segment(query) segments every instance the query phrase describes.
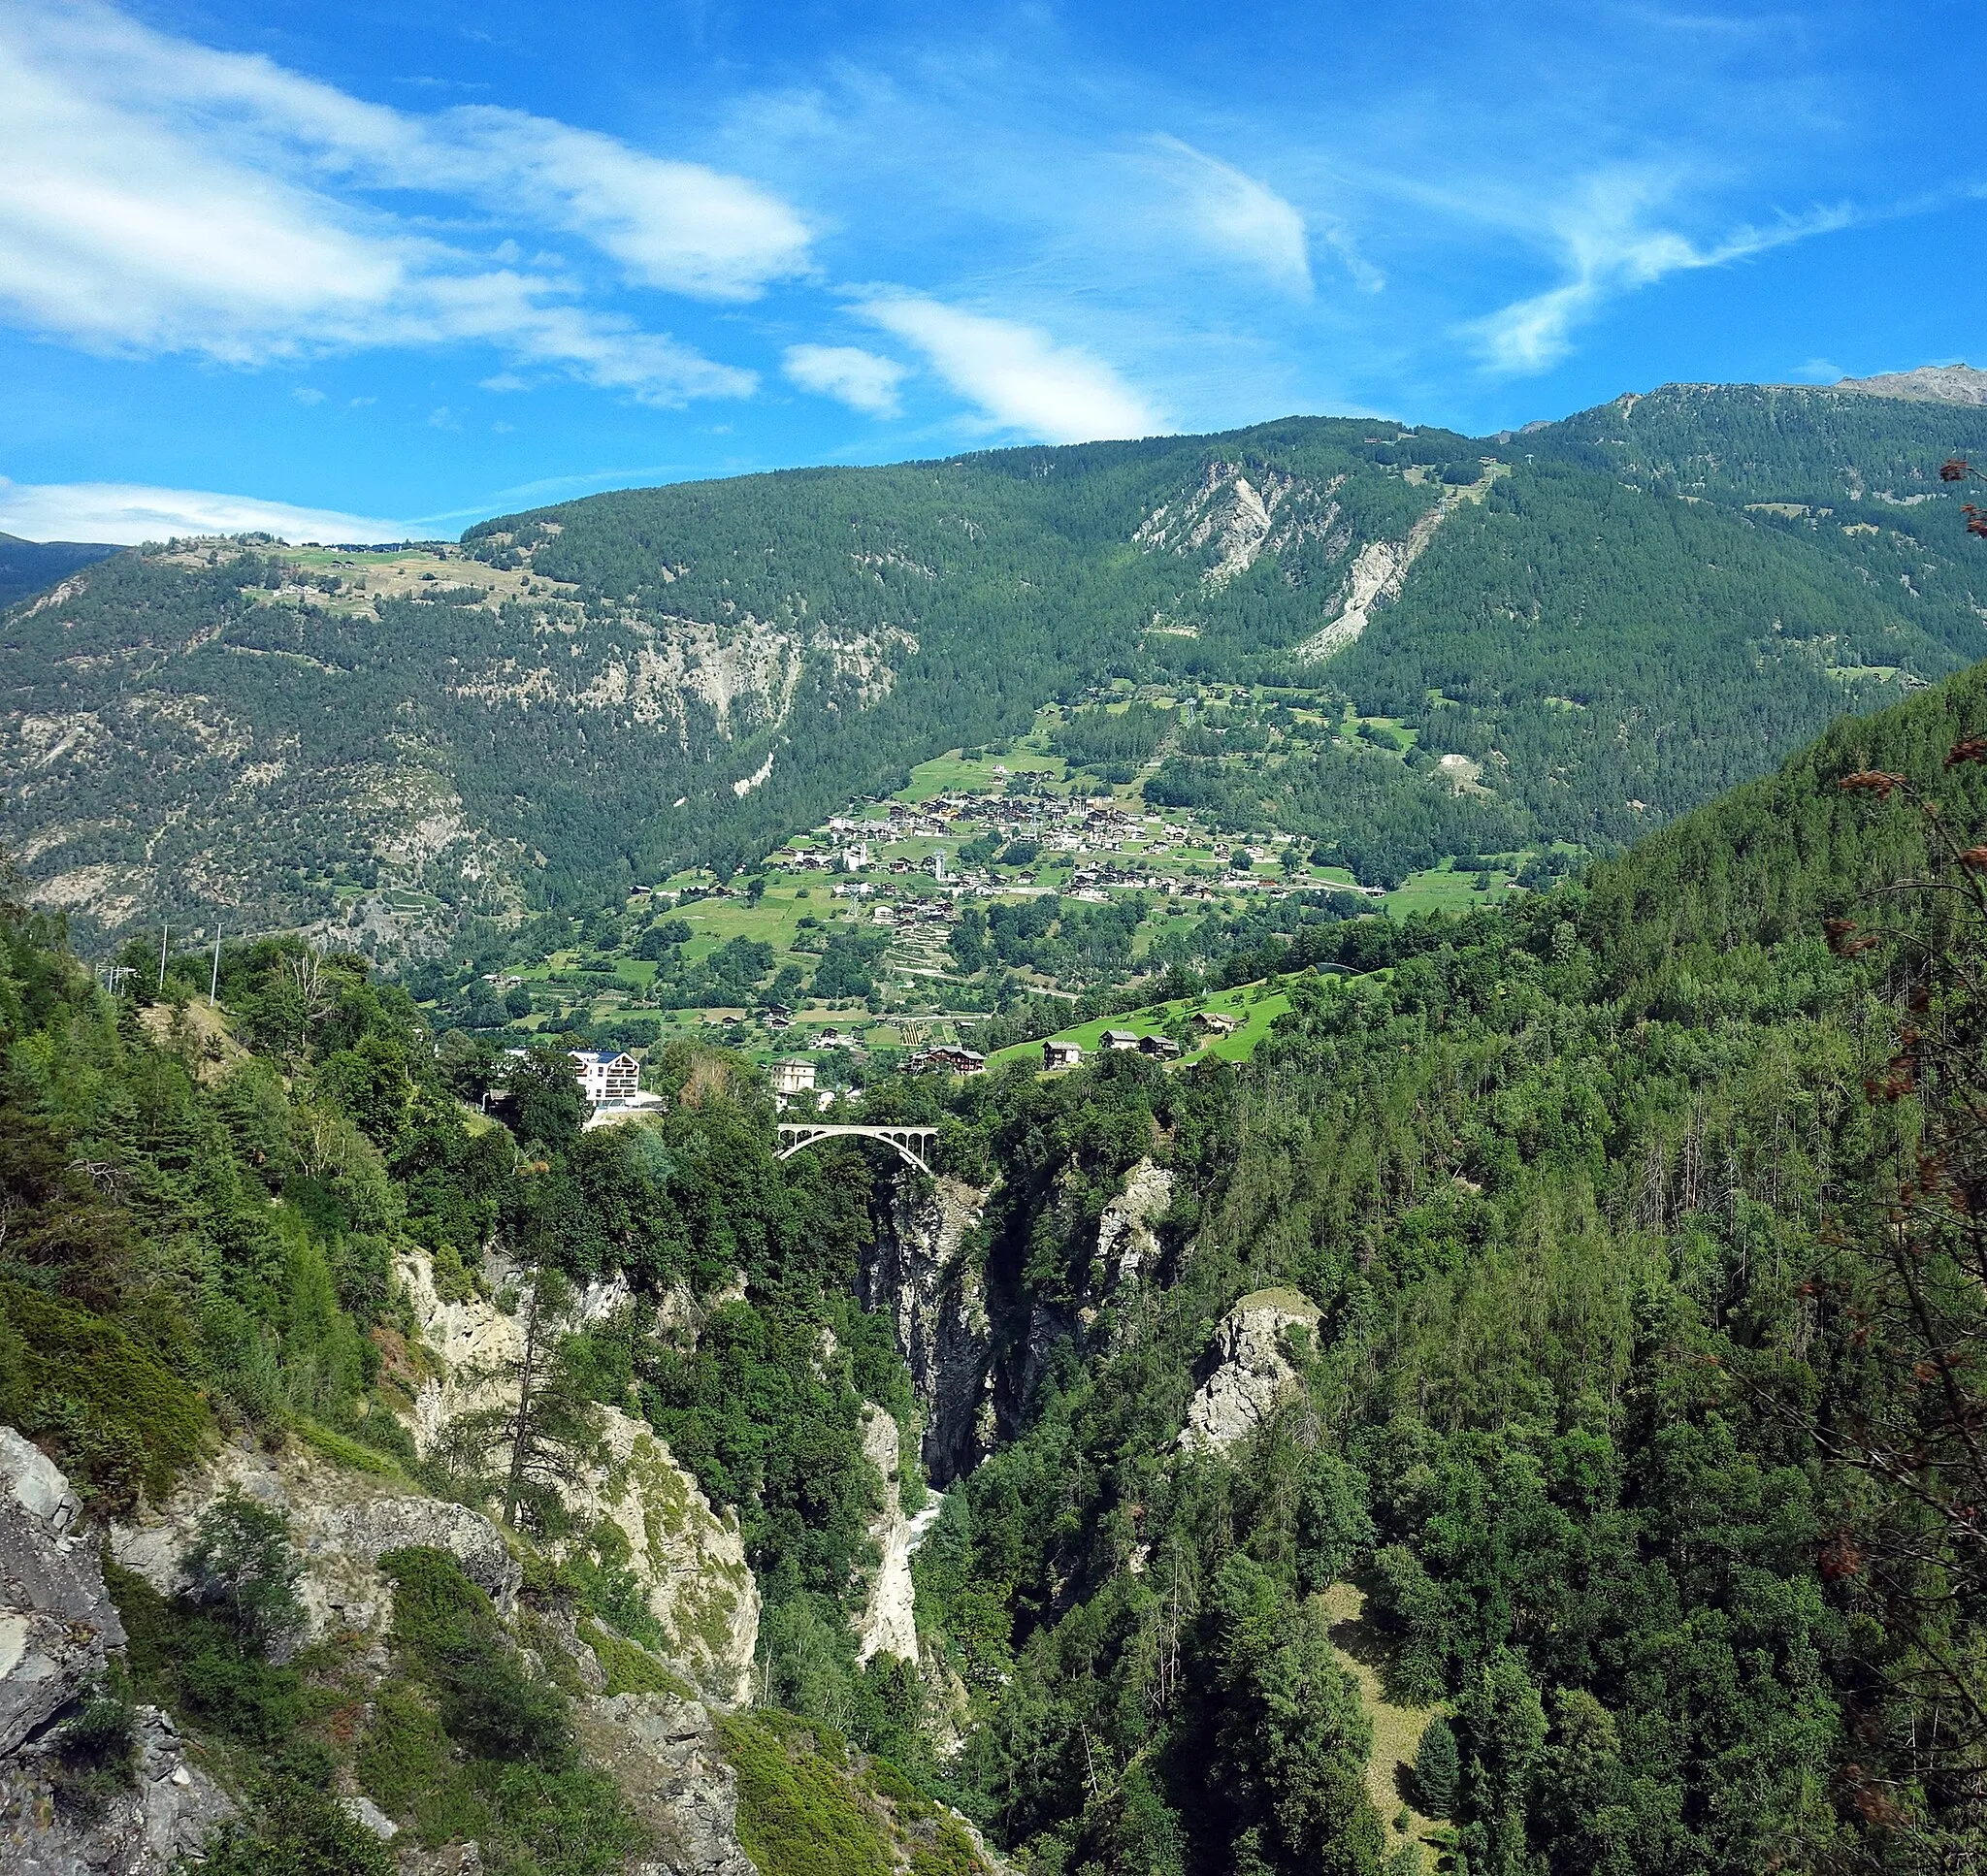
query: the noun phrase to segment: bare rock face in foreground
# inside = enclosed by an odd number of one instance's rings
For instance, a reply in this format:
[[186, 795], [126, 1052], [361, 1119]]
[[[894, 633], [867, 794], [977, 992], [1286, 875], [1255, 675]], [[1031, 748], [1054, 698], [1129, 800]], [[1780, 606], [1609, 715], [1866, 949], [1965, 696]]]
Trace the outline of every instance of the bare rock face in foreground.
[[114, 1560], [168, 1596], [185, 1588], [184, 1559], [200, 1517], [216, 1500], [235, 1492], [285, 1516], [303, 1569], [299, 1586], [310, 1640], [342, 1631], [380, 1632], [391, 1619], [391, 1590], [376, 1567], [378, 1558], [399, 1547], [421, 1546], [446, 1551], [505, 1614], [521, 1581], [521, 1567], [491, 1521], [472, 1509], [424, 1495], [408, 1484], [349, 1471], [296, 1443], [273, 1456], [250, 1444], [226, 1445], [212, 1461], [186, 1478], [164, 1504], [112, 1528]]
[[736, 1837], [737, 1779], [723, 1752], [712, 1717], [701, 1703], [660, 1694], [628, 1694], [587, 1701], [577, 1718], [580, 1741], [589, 1761], [613, 1776], [655, 1839], [658, 1860], [642, 1864], [641, 1876], [759, 1876]]
[[180, 1859], [198, 1850], [209, 1830], [234, 1808], [205, 1773], [187, 1763], [172, 1721], [156, 1707], [138, 1707], [129, 1786], [79, 1805], [58, 1797], [65, 1721], [87, 1700], [103, 1679], [109, 1652], [124, 1645], [124, 1631], [105, 1587], [98, 1552], [99, 1534], [85, 1526], [78, 1500], [59, 1469], [14, 1429], [0, 1427], [0, 1864], [13, 1876], [165, 1876]]
[[13, 1428], [0, 1428], [0, 1758], [15, 1752], [105, 1673], [108, 1650], [123, 1646], [125, 1636], [81, 1522], [80, 1504], [59, 1469]]
[[[671, 1638], [669, 1666], [715, 1699], [732, 1702], [747, 1697], [757, 1641], [760, 1602], [734, 1512], [715, 1512], [692, 1474], [677, 1465], [666, 1442], [647, 1426], [612, 1407], [602, 1407], [600, 1464], [575, 1467], [558, 1487], [567, 1509], [582, 1529], [605, 1519], [618, 1527], [628, 1545], [628, 1566], [641, 1585], [649, 1610]], [[479, 1296], [445, 1302], [436, 1291], [428, 1259], [407, 1255], [397, 1265], [426, 1345], [443, 1371], [424, 1384], [414, 1406], [411, 1432], [424, 1455], [445, 1439], [450, 1424], [466, 1413], [516, 1404], [515, 1366], [523, 1348], [520, 1323]], [[588, 1296], [581, 1307], [604, 1313], [614, 1298]]]
[[1275, 1289], [1251, 1293], [1238, 1301], [1216, 1328], [1211, 1354], [1214, 1366], [1189, 1404], [1180, 1444], [1190, 1451], [1225, 1451], [1269, 1417], [1279, 1401], [1300, 1383], [1286, 1350], [1290, 1330], [1313, 1331], [1322, 1312], [1296, 1290]]

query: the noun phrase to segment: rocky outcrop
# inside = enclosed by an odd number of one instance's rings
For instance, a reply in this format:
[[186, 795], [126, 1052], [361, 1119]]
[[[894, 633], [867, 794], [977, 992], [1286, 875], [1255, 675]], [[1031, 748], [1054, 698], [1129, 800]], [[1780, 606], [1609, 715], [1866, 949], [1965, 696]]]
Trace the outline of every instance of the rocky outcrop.
[[568, 1508], [586, 1525], [604, 1517], [618, 1527], [629, 1546], [629, 1566], [645, 1592], [648, 1608], [671, 1638], [670, 1666], [713, 1698], [732, 1703], [749, 1697], [761, 1604], [734, 1512], [715, 1513], [693, 1477], [675, 1464], [668, 1447], [652, 1430], [613, 1408], [603, 1408], [603, 1468], [578, 1472], [564, 1492]]
[[109, 1650], [123, 1646], [125, 1635], [81, 1522], [80, 1504], [59, 1469], [13, 1428], [0, 1428], [0, 1758], [16, 1750], [105, 1673]]
[[1173, 1203], [1174, 1174], [1145, 1157], [1127, 1175], [1124, 1191], [1106, 1204], [1098, 1225], [1096, 1256], [1114, 1289], [1133, 1285], [1149, 1273], [1158, 1245], [1152, 1225]]
[[56, 1797], [64, 1747], [60, 1723], [102, 1682], [110, 1651], [122, 1647], [125, 1633], [104, 1584], [96, 1533], [83, 1524], [78, 1500], [58, 1468], [14, 1430], [0, 1427], [0, 1864], [13, 1876], [165, 1876], [233, 1807], [203, 1771], [187, 1763], [172, 1721], [153, 1706], [136, 1709], [131, 1780], [128, 1787], [74, 1808]]
[[112, 1529], [112, 1551], [117, 1563], [142, 1576], [163, 1595], [179, 1593], [187, 1581], [183, 1561], [202, 1514], [218, 1499], [235, 1492], [284, 1515], [302, 1571], [298, 1586], [310, 1640], [341, 1632], [379, 1632], [391, 1619], [391, 1587], [376, 1568], [379, 1557], [401, 1547], [423, 1546], [447, 1551], [503, 1613], [507, 1615], [521, 1579], [521, 1567], [492, 1521], [471, 1508], [426, 1496], [409, 1483], [350, 1471], [297, 1443], [275, 1454], [238, 1442], [185, 1479], [166, 1503]]
[[919, 1654], [910, 1562], [912, 1543], [911, 1522], [902, 1509], [900, 1494], [899, 1431], [896, 1419], [878, 1406], [864, 1404], [864, 1455], [883, 1476], [885, 1504], [870, 1528], [870, 1536], [879, 1546], [880, 1560], [864, 1611], [856, 1624], [859, 1662], [883, 1651], [916, 1663]]
[[212, 1828], [234, 1813], [234, 1805], [201, 1768], [188, 1763], [173, 1721], [155, 1706], [136, 1708], [133, 1775], [129, 1790], [106, 1796], [83, 1812], [71, 1813], [57, 1800], [52, 1776], [58, 1750], [54, 1741], [47, 1741], [0, 1764], [0, 1864], [13, 1876], [168, 1876], [199, 1852]]
[[[670, 1666], [715, 1698], [728, 1701], [746, 1697], [757, 1641], [760, 1602], [734, 1512], [715, 1513], [692, 1475], [677, 1466], [666, 1442], [648, 1427], [612, 1407], [601, 1408], [602, 1445], [597, 1465], [576, 1467], [560, 1483], [561, 1497], [580, 1529], [590, 1532], [603, 1518], [619, 1528], [650, 1611], [671, 1638]], [[437, 1293], [427, 1258], [407, 1255], [397, 1267], [427, 1347], [441, 1371], [423, 1381], [410, 1416], [417, 1448], [432, 1452], [460, 1415], [517, 1401], [513, 1375], [523, 1347], [520, 1323], [480, 1296], [446, 1302]], [[599, 1319], [635, 1301], [624, 1284], [594, 1285], [578, 1299], [581, 1319]]]
[[992, 1392], [993, 1339], [981, 1275], [966, 1239], [979, 1222], [986, 1193], [948, 1177], [931, 1183], [900, 1180], [860, 1276], [860, 1295], [864, 1308], [887, 1314], [896, 1325], [897, 1346], [910, 1372], [915, 1394], [926, 1415], [921, 1457], [928, 1476], [941, 1486], [970, 1471], [992, 1444], [994, 1430]]
[[1278, 1289], [1255, 1292], [1239, 1300], [1217, 1326], [1211, 1349], [1212, 1370], [1189, 1403], [1179, 1444], [1191, 1451], [1225, 1451], [1269, 1417], [1279, 1401], [1300, 1381], [1285, 1350], [1291, 1328], [1313, 1331], [1322, 1312], [1295, 1290]]
[[701, 1703], [658, 1694], [631, 1694], [586, 1701], [577, 1714], [578, 1739], [589, 1761], [614, 1778], [655, 1841], [655, 1860], [642, 1863], [640, 1876], [759, 1876], [736, 1838], [737, 1781], [722, 1750], [712, 1716]]

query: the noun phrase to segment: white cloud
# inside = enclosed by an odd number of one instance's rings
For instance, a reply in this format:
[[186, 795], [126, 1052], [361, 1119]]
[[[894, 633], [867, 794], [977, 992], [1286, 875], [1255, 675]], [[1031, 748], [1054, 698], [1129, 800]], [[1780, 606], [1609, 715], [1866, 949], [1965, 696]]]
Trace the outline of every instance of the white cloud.
[[267, 533], [287, 540], [360, 541], [397, 540], [421, 534], [419, 526], [220, 493], [112, 483], [16, 484], [0, 476], [0, 531], [33, 540], [73, 540], [132, 544], [182, 535]]
[[1150, 141], [1162, 174], [1180, 190], [1192, 228], [1208, 245], [1254, 266], [1283, 289], [1307, 297], [1313, 290], [1303, 215], [1293, 205], [1258, 180], [1171, 136], [1158, 135]]
[[1847, 225], [1853, 217], [1847, 209], [1819, 210], [1765, 227], [1742, 226], [1713, 246], [1702, 247], [1671, 229], [1647, 226], [1646, 213], [1672, 192], [1671, 180], [1646, 172], [1620, 170], [1588, 178], [1578, 197], [1551, 214], [1550, 233], [1562, 252], [1570, 277], [1558, 286], [1518, 301], [1465, 328], [1492, 369], [1514, 374], [1542, 372], [1569, 353], [1574, 330], [1611, 298], [1653, 284], [1672, 273], [1716, 267]]
[[519, 270], [512, 243], [478, 256], [392, 212], [379, 198], [415, 190], [588, 243], [628, 282], [716, 300], [741, 300], [806, 267], [807, 229], [788, 207], [747, 180], [693, 164], [655, 158], [607, 137], [516, 112], [472, 106], [423, 116], [367, 103], [251, 56], [217, 52], [150, 31], [92, 3], [57, 9], [29, 0], [0, 56], [0, 302], [20, 324], [99, 351], [184, 351], [241, 365], [365, 346], [486, 341], [512, 357], [656, 403], [749, 394], [756, 377], [584, 304], [582, 283], [551, 255]]
[[308, 405], [314, 405], [325, 401], [326, 394], [321, 390], [311, 387], [298, 387], [292, 390], [291, 396], [296, 402]]
[[413, 173], [403, 178], [404, 185], [430, 186], [438, 168], [464, 190], [498, 206], [518, 206], [543, 224], [578, 235], [621, 262], [632, 281], [712, 300], [756, 298], [767, 282], [804, 272], [809, 232], [795, 210], [750, 181], [695, 164], [654, 158], [607, 137], [507, 110], [466, 106], [433, 122]]
[[856, 410], [892, 419], [900, 413], [897, 389], [908, 369], [896, 361], [858, 348], [798, 344], [787, 348], [782, 359], [787, 377], [799, 387], [840, 401]]
[[953, 389], [979, 406], [994, 425], [1042, 441], [1064, 442], [1153, 435], [1163, 427], [1160, 417], [1104, 363], [1074, 347], [1059, 346], [1038, 329], [906, 295], [872, 299], [860, 308], [866, 316], [918, 348]]

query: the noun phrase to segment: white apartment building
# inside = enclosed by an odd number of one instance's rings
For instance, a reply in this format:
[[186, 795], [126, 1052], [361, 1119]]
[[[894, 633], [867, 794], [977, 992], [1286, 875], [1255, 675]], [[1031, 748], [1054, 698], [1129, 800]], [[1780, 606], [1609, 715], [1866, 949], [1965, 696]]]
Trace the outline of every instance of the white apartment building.
[[602, 1051], [571, 1051], [570, 1057], [584, 1099], [595, 1105], [631, 1102], [639, 1092], [639, 1065], [632, 1055]]

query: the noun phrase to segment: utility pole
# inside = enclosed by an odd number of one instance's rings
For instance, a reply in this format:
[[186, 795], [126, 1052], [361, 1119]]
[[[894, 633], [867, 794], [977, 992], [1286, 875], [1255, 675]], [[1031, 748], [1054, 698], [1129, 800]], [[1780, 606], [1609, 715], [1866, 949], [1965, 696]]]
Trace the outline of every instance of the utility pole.
[[157, 988], [162, 995], [166, 966], [168, 934], [170, 929], [169, 923], [163, 924]]
[[210, 1009], [215, 1008], [217, 996], [217, 983], [221, 945], [221, 928], [217, 925], [211, 981]]

